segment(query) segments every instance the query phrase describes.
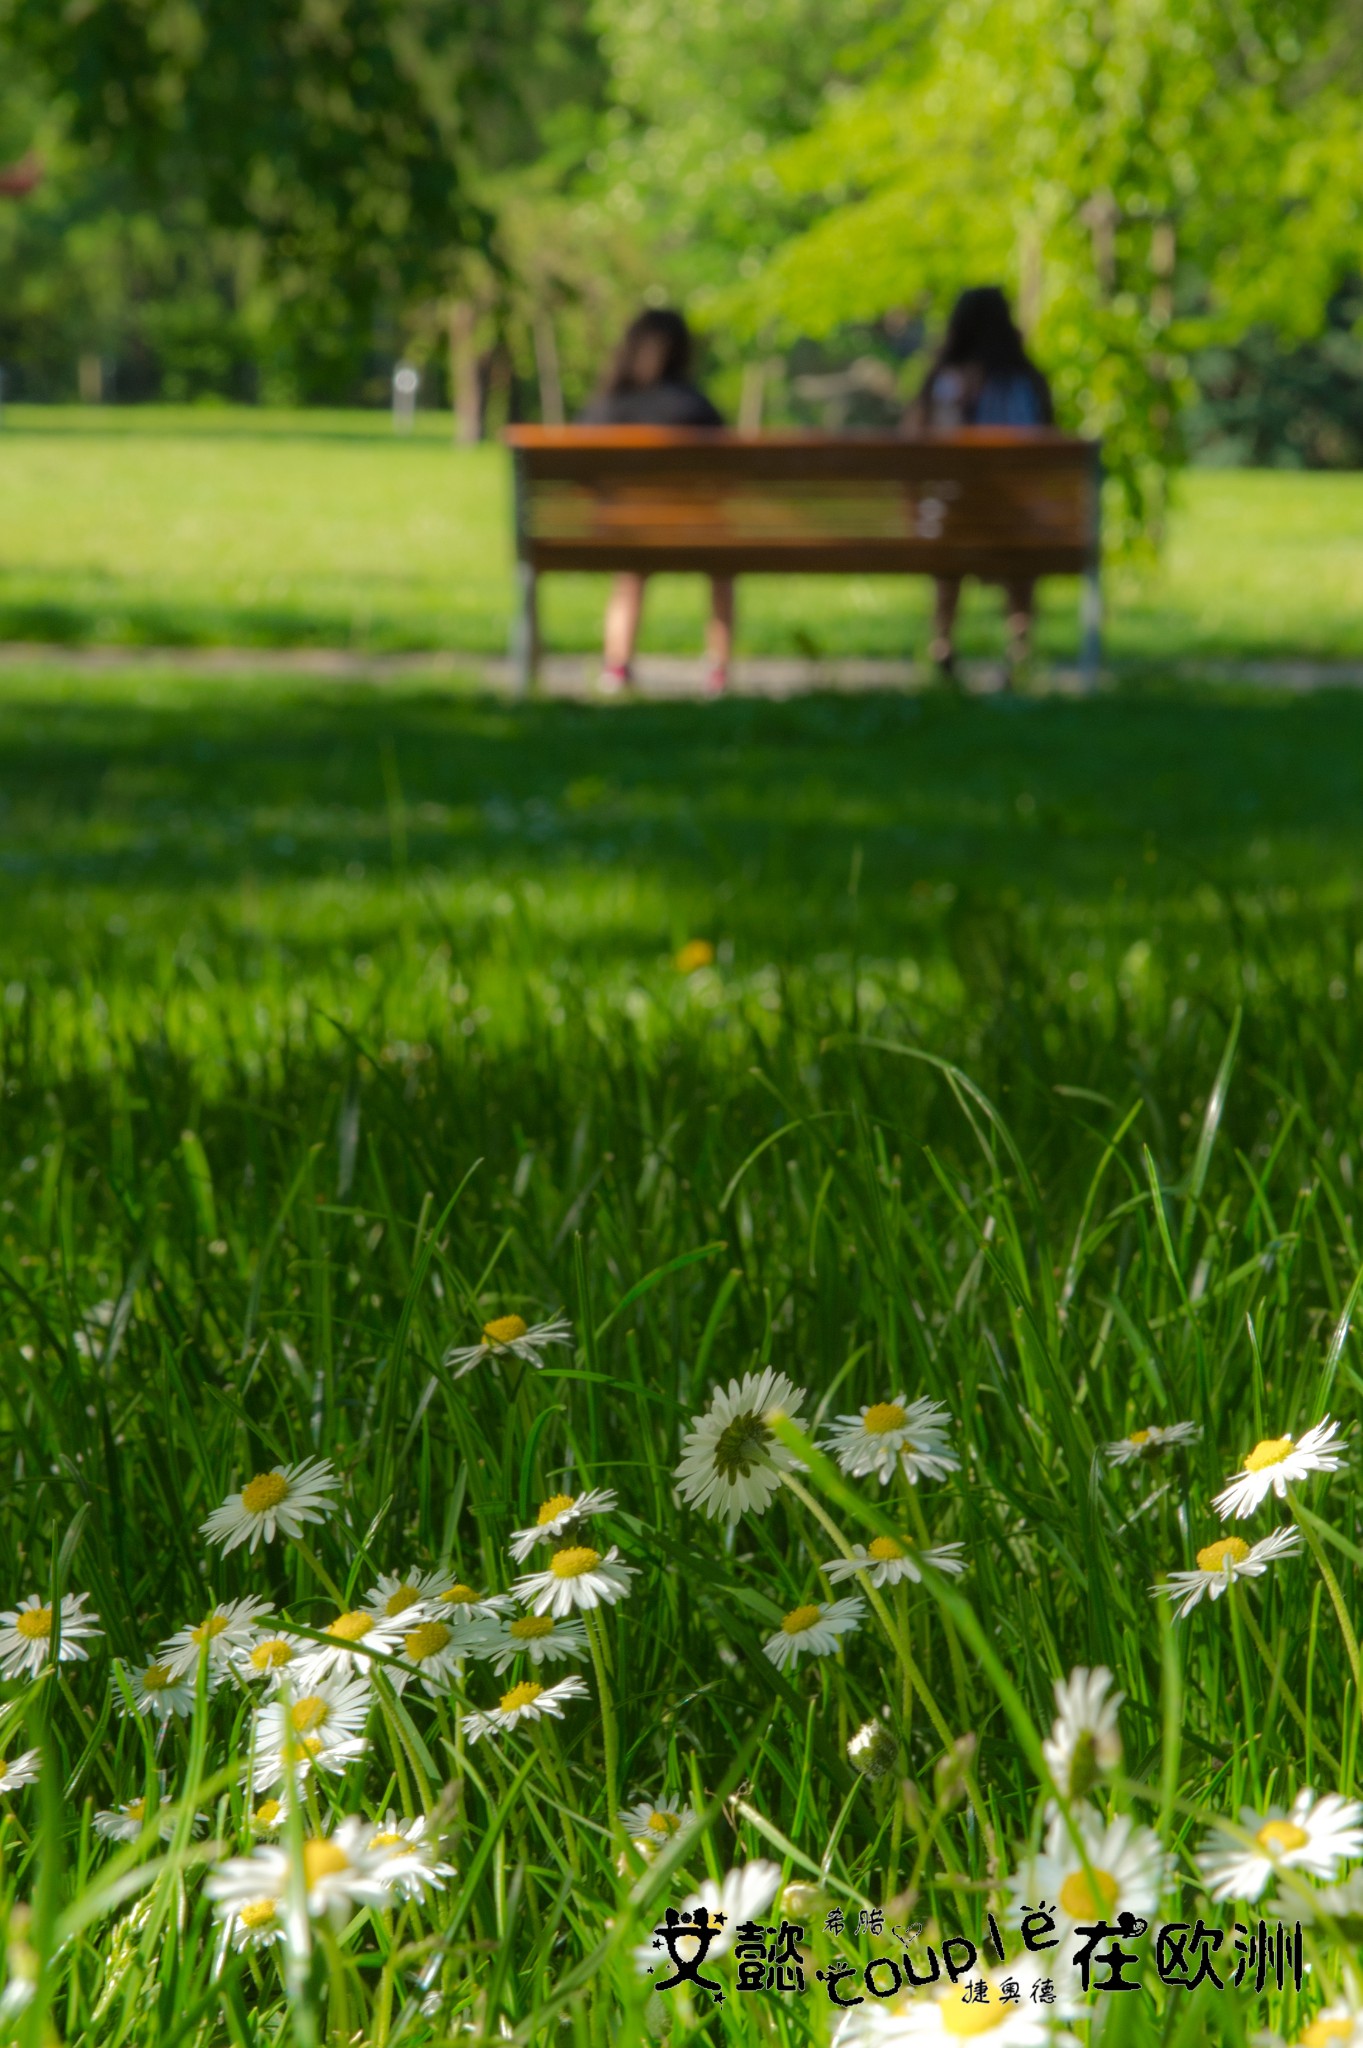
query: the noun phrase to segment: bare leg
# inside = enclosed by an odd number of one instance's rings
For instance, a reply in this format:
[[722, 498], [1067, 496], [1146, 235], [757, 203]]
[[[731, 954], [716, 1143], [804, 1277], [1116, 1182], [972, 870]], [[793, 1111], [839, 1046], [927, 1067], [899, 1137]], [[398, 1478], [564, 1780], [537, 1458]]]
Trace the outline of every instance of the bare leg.
[[1035, 583], [1029, 579], [1005, 585], [1007, 648], [1006, 660], [1010, 673], [1025, 664], [1029, 656], [1034, 608]]
[[706, 632], [707, 673], [706, 686], [708, 694], [719, 695], [727, 688], [728, 673], [732, 652], [735, 604], [735, 586], [733, 578], [714, 578], [711, 583], [711, 610]]
[[955, 674], [954, 628], [961, 595], [962, 581], [961, 577], [940, 577], [935, 580], [935, 595], [933, 617], [933, 635], [930, 647], [930, 658], [937, 667], [948, 675]]
[[618, 574], [613, 581], [607, 604], [604, 627], [603, 683], [606, 687], [623, 688], [627, 682], [637, 640], [646, 580], [641, 574]]

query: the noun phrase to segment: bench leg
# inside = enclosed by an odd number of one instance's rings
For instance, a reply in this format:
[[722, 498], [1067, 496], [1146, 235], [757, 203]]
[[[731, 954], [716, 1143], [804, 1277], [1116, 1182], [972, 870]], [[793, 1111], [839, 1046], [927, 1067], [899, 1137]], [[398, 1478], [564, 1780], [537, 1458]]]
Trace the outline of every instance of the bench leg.
[[522, 562], [517, 564], [518, 604], [512, 634], [513, 690], [520, 697], [533, 691], [536, 687], [540, 647], [537, 602], [537, 573], [530, 564]]
[[1097, 688], [1101, 668], [1102, 648], [1103, 604], [1100, 571], [1095, 567], [1085, 573], [1081, 594], [1081, 621], [1080, 676], [1083, 688], [1089, 692]]

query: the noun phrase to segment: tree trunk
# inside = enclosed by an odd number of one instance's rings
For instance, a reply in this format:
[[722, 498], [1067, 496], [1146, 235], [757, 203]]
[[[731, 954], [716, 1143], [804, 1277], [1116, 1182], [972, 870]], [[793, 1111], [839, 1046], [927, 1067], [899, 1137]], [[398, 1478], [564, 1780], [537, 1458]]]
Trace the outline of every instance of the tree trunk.
[[565, 416], [559, 358], [553, 321], [547, 308], [537, 304], [531, 322], [540, 398], [542, 424], [555, 426], [564, 424]]
[[450, 376], [454, 422], [454, 439], [457, 445], [473, 445], [482, 438], [482, 412], [476, 332], [477, 309], [470, 300], [451, 302], [448, 318]]

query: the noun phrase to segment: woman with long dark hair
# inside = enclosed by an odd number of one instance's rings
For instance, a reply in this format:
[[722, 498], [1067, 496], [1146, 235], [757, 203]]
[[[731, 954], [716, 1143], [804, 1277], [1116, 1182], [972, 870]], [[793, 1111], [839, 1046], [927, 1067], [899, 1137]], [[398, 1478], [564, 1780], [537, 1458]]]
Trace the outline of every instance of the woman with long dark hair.
[[[956, 301], [943, 339], [906, 422], [911, 430], [932, 432], [977, 426], [1035, 428], [1053, 425], [1054, 410], [1048, 381], [1029, 357], [1003, 291], [995, 285], [966, 289]], [[936, 578], [931, 656], [942, 675], [955, 677], [954, 627], [961, 593], [961, 577]], [[1027, 659], [1034, 607], [1034, 581], [1021, 580], [1005, 585], [1009, 673]]]
[[[581, 416], [581, 424], [716, 428], [724, 425], [721, 415], [690, 379], [692, 336], [681, 312], [662, 308], [645, 310], [631, 324], [617, 348], [602, 385]], [[606, 610], [601, 690], [614, 695], [628, 686], [641, 615], [646, 578], [640, 574], [620, 574], [614, 579]], [[733, 637], [734, 587], [732, 578], [714, 578], [711, 583], [711, 608], [706, 637], [707, 660], [706, 687], [709, 694], [721, 694], [726, 686]]]

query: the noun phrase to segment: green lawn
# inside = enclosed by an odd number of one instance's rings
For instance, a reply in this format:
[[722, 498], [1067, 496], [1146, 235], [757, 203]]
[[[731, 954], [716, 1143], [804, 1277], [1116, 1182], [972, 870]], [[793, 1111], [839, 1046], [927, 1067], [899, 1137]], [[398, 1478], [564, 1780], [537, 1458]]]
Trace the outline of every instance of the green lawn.
[[[913, 1923], [915, 1965], [997, 1922], [1024, 1993], [1030, 1963], [1078, 1997], [1072, 1945], [1029, 1959], [1016, 1926], [1024, 1902], [1139, 1909], [1137, 1995], [1081, 2001], [1084, 2048], [1316, 2042], [1314, 2015], [1356, 1995], [1360, 1857], [1348, 1851], [1209, 1896], [1218, 1822], [1256, 1837], [1302, 1794], [1359, 1794], [1363, 1162], [1363, 695], [1180, 687], [1151, 671], [1098, 700], [912, 697], [514, 706], [460, 687], [282, 678], [263, 652], [258, 676], [213, 684], [157, 668], [97, 678], [42, 665], [0, 673], [0, 1617], [36, 1600], [26, 1633], [0, 1619], [0, 2042], [113, 2048], [833, 2048], [829, 1977], [868, 2012], [921, 2019], [935, 1989], [889, 1994]], [[656, 1991], [635, 1959], [670, 1906], [742, 1868], [757, 1922], [803, 1928], [804, 1992], [743, 1993], [731, 1954], [714, 1963], [723, 1994]], [[679, 1491], [683, 1439], [720, 1390], [768, 1367], [789, 1377], [806, 1463], [727, 1526]], [[417, 1571], [437, 1576], [345, 1694], [303, 1669], [274, 1712], [315, 1748], [273, 1855], [257, 1773], [280, 1746], [255, 1659], [354, 1639], [360, 1605]], [[522, 1570], [573, 1585], [614, 1546], [633, 1575], [553, 1665], [442, 1600], [459, 1587], [510, 1598]], [[847, 1477], [808, 1444], [842, 1416], [938, 1402], [945, 1470]], [[201, 1526], [254, 1480], [315, 1457], [336, 1468], [320, 1521], [225, 1553]], [[1256, 1446], [1267, 1459], [1330, 1414], [1341, 1465], [1228, 1524], [1211, 1502]], [[1119, 1738], [1046, 1765], [1057, 1679], [1101, 1665], [1120, 1689]], [[1296, 1521], [1302, 1541], [1178, 1620], [1156, 1582]], [[279, 438], [293, 480], [312, 462], [448, 475], [449, 451], [330, 435]], [[1308, 1917], [1303, 1988], [1234, 1984], [1236, 1930]], [[1202, 1921], [1223, 1935], [1220, 1991], [1159, 1980], [1154, 1928]], [[488, 1320], [563, 1312], [572, 1334], [533, 1365], [496, 1353], [454, 1376]], [[422, 1817], [445, 1873], [404, 1898], [366, 1830]], [[876, 1537], [963, 1564], [883, 1588], [827, 1571]], [[103, 1632], [57, 1670], [42, 1615], [63, 1591], [86, 1596]], [[557, 1499], [596, 1487], [616, 1500], [513, 1561], [507, 1542]], [[862, 1600], [836, 1652], [777, 1665], [815, 1603]], [[190, 1628], [189, 1683], [163, 1726], [141, 1711], [167, 1636]], [[753, 1391], [717, 1443], [753, 1476], [781, 1445]], [[260, 474], [260, 443], [232, 419], [169, 450]], [[179, 552], [159, 588], [188, 620], [221, 570], [204, 519], [197, 585]], [[622, 1812], [696, 1814], [661, 1856], [632, 1847]], [[995, 1968], [989, 2007], [944, 2004], [934, 2039], [1010, 2015]], [[120, 453], [103, 437], [15, 436], [0, 454]], [[1114, 1464], [1114, 1440], [1183, 1422], [1194, 1442]], [[234, 1662], [209, 1617], [247, 1595], [262, 1603]], [[561, 1717], [494, 1723], [567, 1676]], [[210, 1891], [230, 1863], [250, 1915], [225, 1923]], [[875, 1722], [886, 1773], [864, 1776], [850, 1738]], [[322, 1860], [351, 1903], [305, 1911]], [[358, 1750], [330, 1746], [353, 1708]]]
[[[447, 423], [425, 416], [412, 439], [396, 439], [385, 414], [10, 407], [0, 437], [0, 638], [156, 643], [335, 644], [371, 648], [443, 647], [496, 653], [505, 647], [512, 602], [507, 458], [498, 448], [452, 449]], [[1352, 476], [1202, 471], [1185, 477], [1165, 559], [1154, 573], [1112, 572], [1110, 651], [1117, 659], [1166, 664], [1193, 657], [1357, 657], [1363, 653], [1363, 481]], [[923, 649], [926, 586], [876, 579], [749, 579], [742, 591], [741, 646], [752, 653], [903, 656]], [[601, 584], [589, 577], [548, 579], [544, 614], [550, 646], [589, 650], [599, 631]], [[661, 579], [650, 604], [647, 645], [681, 652], [699, 645], [702, 593], [697, 581]], [[1069, 658], [1075, 649], [1075, 592], [1059, 581], [1046, 594], [1042, 648]], [[966, 623], [968, 649], [998, 646], [997, 601], [977, 596]]]

